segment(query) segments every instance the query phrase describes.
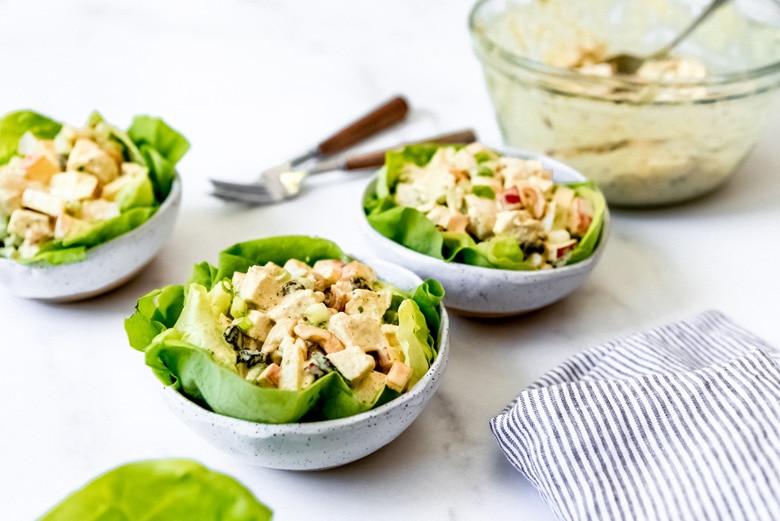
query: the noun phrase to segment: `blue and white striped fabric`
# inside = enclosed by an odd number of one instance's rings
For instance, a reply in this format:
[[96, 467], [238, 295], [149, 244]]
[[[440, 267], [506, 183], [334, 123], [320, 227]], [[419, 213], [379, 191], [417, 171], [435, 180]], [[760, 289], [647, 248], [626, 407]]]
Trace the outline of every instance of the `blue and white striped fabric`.
[[780, 356], [774, 348], [732, 322], [720, 312], [708, 311], [692, 318], [620, 339], [582, 353], [545, 375], [523, 392], [490, 422], [493, 433], [510, 462], [535, 485], [546, 502], [560, 520], [729, 520], [780, 520]]

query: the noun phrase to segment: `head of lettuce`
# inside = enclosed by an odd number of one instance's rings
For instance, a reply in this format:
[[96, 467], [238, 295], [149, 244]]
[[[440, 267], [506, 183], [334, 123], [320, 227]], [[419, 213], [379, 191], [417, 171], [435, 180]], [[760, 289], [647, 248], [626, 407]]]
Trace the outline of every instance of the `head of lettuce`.
[[251, 491], [233, 477], [210, 469], [195, 461], [171, 458], [132, 462], [116, 467], [97, 477], [67, 497], [43, 516], [39, 521], [92, 521], [125, 520], [169, 521], [189, 519], [203, 521], [271, 521], [273, 512], [255, 497]]
[[84, 260], [89, 249], [121, 235], [145, 223], [167, 198], [176, 176], [176, 165], [189, 149], [189, 141], [159, 118], [143, 115], [136, 116], [125, 131], [110, 124], [96, 111], [91, 114], [83, 127], [74, 127], [29, 110], [7, 113], [0, 120], [0, 256], [24, 263], [64, 264]]
[[[145, 361], [159, 379], [193, 401], [217, 413], [245, 420], [273, 424], [334, 419], [355, 415], [387, 402], [409, 389], [424, 376], [438, 355], [443, 289], [437, 281], [430, 279], [411, 289], [401, 289], [381, 279], [368, 280], [364, 273], [349, 277], [348, 289], [352, 287], [352, 318], [344, 316], [347, 304], [330, 305], [339, 298], [332, 292], [325, 307], [322, 291], [306, 288], [306, 267], [322, 262], [344, 267], [341, 282], [346, 283], [348, 267], [356, 262], [328, 239], [304, 236], [280, 236], [239, 243], [221, 252], [217, 267], [204, 262], [195, 266], [188, 283], [152, 291], [137, 302], [135, 313], [124, 321], [130, 345], [145, 354]], [[405, 388], [393, 387], [389, 371], [385, 379], [370, 367], [365, 374], [355, 377], [356, 367], [366, 358], [373, 367], [373, 358], [362, 351], [342, 365], [343, 358], [354, 354], [354, 345], [336, 352], [321, 348], [327, 340], [334, 340], [336, 315], [352, 324], [364, 324], [363, 319], [380, 322], [366, 327], [390, 331], [397, 347], [391, 367], [400, 361], [407, 373]], [[263, 297], [281, 301], [284, 317], [260, 306], [247, 297], [240, 282], [262, 268], [266, 274], [256, 288], [270, 288]], [[310, 378], [301, 378], [302, 384], [294, 387], [273, 384], [273, 377], [263, 375], [279, 361], [282, 373], [297, 363]], [[274, 334], [270, 332], [259, 342], [252, 338], [252, 332], [269, 316], [285, 333], [270, 353], [264, 351]], [[302, 307], [291, 303], [319, 294], [319, 302]], [[258, 375], [246, 367], [257, 362], [263, 372]], [[376, 299], [384, 299], [383, 307], [374, 314]], [[311, 357], [300, 366], [299, 356]], [[320, 334], [307, 335], [304, 331], [314, 331]], [[378, 346], [365, 345], [366, 351]]]

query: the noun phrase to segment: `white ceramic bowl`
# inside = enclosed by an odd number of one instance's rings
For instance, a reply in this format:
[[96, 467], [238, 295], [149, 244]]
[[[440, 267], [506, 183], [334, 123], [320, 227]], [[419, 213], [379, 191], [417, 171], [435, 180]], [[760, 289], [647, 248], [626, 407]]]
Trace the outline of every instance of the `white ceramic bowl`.
[[74, 301], [99, 295], [119, 286], [131, 278], [157, 255], [172, 234], [180, 205], [182, 192], [181, 179], [177, 176], [166, 199], [154, 215], [140, 226], [107, 242], [89, 249], [83, 261], [58, 265], [26, 265], [7, 259], [0, 259], [0, 282], [11, 293], [18, 297], [58, 302]]
[[[222, 450], [238, 457], [243, 461], [263, 467], [290, 470], [319, 470], [343, 465], [355, 461], [372, 453], [394, 440], [418, 417], [438, 389], [446, 368], [449, 356], [449, 321], [446, 309], [442, 305], [438, 355], [426, 375], [415, 384], [413, 388], [391, 401], [372, 410], [346, 418], [308, 423], [266, 424], [232, 418], [212, 412], [191, 401], [173, 388], [164, 386], [162, 396], [173, 413], [207, 441]], [[376, 259], [360, 259], [375, 269], [379, 278], [404, 289], [415, 287], [423, 281], [409, 270]]]
[[[361, 215], [358, 221], [364, 236], [372, 249], [384, 259], [408, 268], [423, 278], [437, 279], [445, 289], [444, 303], [448, 309], [459, 314], [475, 317], [496, 318], [518, 315], [547, 306], [567, 296], [581, 285], [596, 265], [604, 249], [609, 231], [609, 211], [605, 216], [604, 225], [598, 246], [591, 256], [575, 264], [547, 270], [526, 271], [495, 269], [448, 262], [419, 253], [389, 239], [371, 228], [360, 206]], [[585, 177], [567, 165], [543, 155], [517, 150], [503, 150], [504, 155], [540, 160], [546, 168], [552, 170], [554, 182], [574, 182], [585, 181]], [[375, 176], [366, 188], [364, 195], [374, 190]]]

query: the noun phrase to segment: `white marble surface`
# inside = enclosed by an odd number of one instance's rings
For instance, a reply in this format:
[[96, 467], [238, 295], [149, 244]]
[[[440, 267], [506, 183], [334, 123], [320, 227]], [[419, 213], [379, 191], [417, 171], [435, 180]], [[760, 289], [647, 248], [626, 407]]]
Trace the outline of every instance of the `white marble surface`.
[[193, 148], [180, 165], [185, 185], [182, 211], [171, 242], [141, 276], [108, 295], [79, 303], [54, 305], [0, 295], [0, 520], [32, 520], [94, 476], [124, 462], [155, 457], [189, 457], [239, 478], [275, 511], [274, 520], [373, 518], [423, 520], [519, 519], [545, 521], [553, 518], [531, 485], [507, 464], [490, 434], [487, 420], [536, 377], [573, 354], [602, 341], [713, 307], [780, 347], [778, 322], [780, 183], [777, 116], [735, 178], [712, 196], [680, 207], [648, 211], [614, 211], [613, 233], [604, 257], [584, 287], [569, 298], [540, 312], [507, 321], [479, 322], [453, 317], [452, 363], [438, 395], [412, 427], [388, 447], [350, 466], [316, 473], [286, 472], [252, 467], [209, 446], [171, 415], [159, 397], [159, 383], [127, 343], [122, 324], [140, 295], [165, 284], [185, 281], [194, 262], [215, 261], [218, 250], [244, 239], [290, 233], [308, 233], [332, 238], [352, 253], [369, 254], [354, 221], [366, 174], [331, 172], [313, 180], [299, 199], [272, 207], [248, 208], [209, 197], [208, 177], [250, 178], [261, 168], [309, 146], [362, 111], [397, 93], [406, 95], [413, 108], [409, 123], [363, 146], [367, 149], [471, 125], [488, 144], [499, 144], [499, 137], [465, 24], [471, 0], [391, 1], [111, 0], [0, 0], [0, 53], [5, 71], [0, 82], [0, 112], [28, 107], [77, 124], [95, 107], [111, 121], [124, 126], [137, 113], [160, 115], [190, 138]]

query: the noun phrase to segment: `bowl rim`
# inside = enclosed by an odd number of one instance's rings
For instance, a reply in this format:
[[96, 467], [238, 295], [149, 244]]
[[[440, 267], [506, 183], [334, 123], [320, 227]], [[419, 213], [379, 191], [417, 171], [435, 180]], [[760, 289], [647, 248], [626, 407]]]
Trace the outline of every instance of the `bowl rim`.
[[81, 264], [87, 262], [93, 257], [99, 254], [109, 246], [114, 244], [118, 241], [127, 242], [140, 233], [142, 229], [153, 223], [158, 221], [170, 208], [175, 206], [180, 202], [182, 195], [182, 183], [180, 177], [177, 171], [172, 183], [170, 191], [151, 217], [139, 225], [125, 232], [106, 241], [86, 249], [84, 259], [76, 262], [70, 262], [62, 264], [51, 264], [43, 262], [27, 263], [20, 262], [13, 259], [4, 258], [0, 258], [0, 267], [5, 262], [9, 263], [9, 266], [15, 266], [17, 270], [23, 268], [31, 270], [52, 270]]
[[[366, 422], [383, 415], [387, 412], [424, 396], [432, 385], [438, 386], [436, 379], [440, 380], [449, 360], [450, 345], [449, 336], [449, 315], [444, 304], [440, 302], [440, 323], [437, 356], [423, 377], [408, 391], [378, 407], [353, 415], [341, 418], [308, 422], [296, 422], [276, 424], [250, 421], [221, 414], [206, 408], [190, 399], [172, 386], [164, 385], [161, 390], [167, 397], [183, 407], [192, 410], [198, 415], [203, 415], [215, 427], [218, 421], [221, 426], [232, 429], [234, 433], [248, 435], [264, 435], [293, 434], [314, 435], [327, 431], [336, 430], [355, 424]], [[397, 264], [377, 258], [370, 258], [370, 262], [378, 262], [402, 271], [422, 282], [421, 278], [409, 269]], [[370, 257], [361, 257], [368, 261]]]
[[[502, 268], [496, 268], [449, 262], [429, 256], [411, 249], [386, 237], [373, 228], [368, 222], [363, 206], [365, 195], [373, 188], [377, 181], [378, 173], [374, 172], [364, 189], [360, 201], [360, 209], [362, 218], [358, 220], [360, 226], [377, 238], [391, 246], [407, 254], [432, 268], [450, 270], [473, 270], [477, 274], [519, 278], [538, 281], [561, 277], [570, 272], [580, 271], [596, 261], [600, 255], [609, 236], [611, 217], [608, 204], [605, 208], [605, 213], [601, 232], [597, 246], [588, 257], [578, 262], [551, 269], [537, 270], [514, 270]], [[576, 178], [575, 182], [587, 181], [588, 178], [572, 167], [545, 154], [508, 146], [489, 147], [507, 155], [524, 159], [536, 159], [542, 161], [546, 167], [553, 167], [553, 177], [558, 172], [563, 172]]]
[[469, 11], [468, 20], [468, 28], [473, 39], [494, 50], [499, 57], [512, 64], [524, 68], [541, 76], [580, 83], [590, 82], [596, 85], [614, 86], [619, 85], [628, 86], [635, 89], [650, 86], [670, 88], [720, 87], [736, 84], [744, 84], [749, 81], [769, 76], [780, 72], [780, 60], [754, 68], [719, 74], [697, 79], [648, 80], [629, 76], [616, 76], [606, 77], [559, 67], [550, 66], [512, 51], [493, 40], [481, 26], [478, 20], [479, 12], [485, 5], [498, 1], [509, 3], [516, 3], [512, 0], [478, 0]]

